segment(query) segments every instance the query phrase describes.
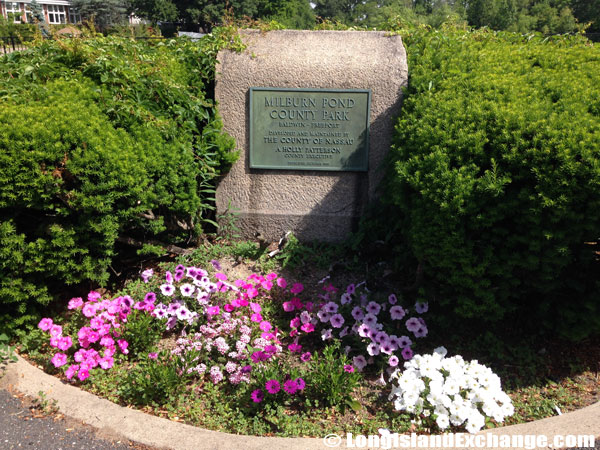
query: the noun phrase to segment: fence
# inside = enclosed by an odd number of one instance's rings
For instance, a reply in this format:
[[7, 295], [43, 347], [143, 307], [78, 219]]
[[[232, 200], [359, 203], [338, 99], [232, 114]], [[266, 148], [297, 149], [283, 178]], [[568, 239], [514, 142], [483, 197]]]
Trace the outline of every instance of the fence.
[[0, 36], [0, 54], [6, 54], [15, 51], [19, 50], [23, 50], [27, 47], [25, 43], [20, 37], [16, 36], [5, 36], [7, 37]]

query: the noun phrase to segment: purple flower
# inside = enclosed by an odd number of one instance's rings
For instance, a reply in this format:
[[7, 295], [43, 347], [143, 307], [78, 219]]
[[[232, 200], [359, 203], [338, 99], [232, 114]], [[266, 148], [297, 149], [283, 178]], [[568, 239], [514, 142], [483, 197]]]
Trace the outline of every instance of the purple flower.
[[388, 339], [388, 342], [392, 348], [392, 350], [397, 350], [399, 347], [400, 349], [400, 342], [399, 338], [395, 335], [391, 335]]
[[261, 351], [257, 351], [252, 353], [251, 358], [254, 363], [259, 363], [257, 362], [265, 361], [269, 359], [270, 355], [267, 354]]
[[152, 352], [148, 353], [148, 358], [151, 359], [156, 360], [158, 358], [158, 354], [155, 352]]
[[367, 347], [367, 352], [368, 352], [370, 356], [375, 356], [379, 354], [380, 352], [379, 344], [371, 342]]
[[408, 319], [406, 322], [406, 326], [407, 330], [413, 332], [413, 333], [419, 329], [422, 325], [418, 318], [413, 317], [413, 318]]
[[297, 382], [294, 380], [289, 380], [285, 382], [284, 383], [283, 388], [285, 392], [291, 395], [295, 393], [299, 390]]
[[354, 357], [353, 358], [353, 364], [357, 369], [358, 371], [362, 371], [365, 366], [366, 368], [367, 363], [366, 359], [363, 355], [359, 355]]
[[264, 398], [264, 392], [260, 389], [256, 389], [258, 390], [254, 390], [251, 394], [251, 397], [254, 403], [261, 403]]
[[415, 305], [415, 309], [418, 314], [422, 314], [427, 312], [428, 310], [428, 303], [426, 302], [417, 302]]
[[343, 316], [340, 314], [336, 314], [332, 316], [330, 320], [331, 325], [335, 328], [340, 328], [344, 323], [345, 322]]
[[405, 348], [409, 347], [413, 344], [412, 343], [411, 339], [407, 336], [402, 336], [397, 340], [399, 341], [398, 343], [399, 347], [404, 349]]
[[337, 313], [338, 307], [339, 306], [335, 303], [333, 302], [329, 302], [322, 306], [322, 308], [328, 313], [331, 314]]
[[388, 363], [390, 367], [394, 367], [398, 366], [399, 362], [399, 360], [397, 356], [393, 355], [388, 359]]
[[400, 306], [399, 305], [395, 305], [390, 308], [390, 315], [393, 321], [394, 320], [400, 320], [404, 317], [406, 313], [404, 309]]
[[342, 305], [344, 305], [351, 302], [352, 299], [351, 294], [346, 292], [347, 293], [342, 294], [341, 299], [340, 301]]
[[374, 327], [377, 323], [377, 317], [374, 315], [369, 313], [368, 315], [367, 313], [363, 319], [363, 323], [370, 327]]
[[395, 305], [397, 302], [397, 298], [395, 294], [390, 294], [388, 298], [388, 302], [392, 305]]
[[215, 270], [221, 270], [221, 263], [220, 265], [219, 261], [213, 259], [213, 260], [210, 261], [211, 265], [213, 266]]
[[354, 294], [356, 286], [354, 285], [356, 284], [351, 284], [347, 286], [346, 292], [349, 294]]
[[312, 356], [310, 352], [304, 352], [300, 357], [301, 361], [306, 362], [310, 361]]
[[245, 366], [241, 368], [241, 373], [246, 374], [251, 372], [252, 370], [252, 366], [248, 365]]
[[376, 315], [380, 312], [381, 308], [381, 306], [380, 304], [373, 301], [372, 301], [367, 304], [366, 309], [367, 313], [371, 314]]
[[170, 271], [167, 271], [165, 275], [165, 278], [168, 284], [172, 284], [173, 282], [173, 277]]
[[142, 278], [145, 283], [148, 283], [149, 279], [153, 276], [153, 270], [151, 269], [147, 269], [143, 271], [141, 275]]
[[351, 365], [344, 365], [344, 371], [348, 373], [353, 373], [355, 370], [353, 366]]
[[265, 387], [267, 391], [271, 394], [275, 394], [279, 392], [281, 388], [280, 384], [277, 380], [271, 379], [265, 383]]
[[410, 360], [413, 356], [413, 352], [411, 348], [409, 347], [407, 347], [403, 349], [401, 353], [403, 358], [406, 360]]
[[352, 317], [357, 321], [361, 320], [363, 319], [365, 315], [362, 309], [358, 306], [354, 307], [351, 313]]
[[387, 341], [389, 337], [387, 333], [383, 331], [379, 331], [375, 336], [375, 342], [382, 344]]

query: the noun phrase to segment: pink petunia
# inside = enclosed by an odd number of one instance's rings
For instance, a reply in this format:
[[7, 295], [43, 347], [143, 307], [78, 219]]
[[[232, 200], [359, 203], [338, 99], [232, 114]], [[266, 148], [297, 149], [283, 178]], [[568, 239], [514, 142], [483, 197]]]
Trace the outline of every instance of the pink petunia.
[[351, 365], [344, 365], [344, 371], [348, 373], [353, 373], [355, 370], [353, 366]]
[[260, 313], [262, 310], [261, 306], [257, 303], [253, 302], [250, 302], [250, 309], [255, 313]]
[[76, 374], [79, 369], [79, 365], [70, 365], [65, 372], [65, 375], [68, 380], [71, 380], [75, 374]]
[[63, 351], [67, 351], [72, 345], [72, 340], [70, 336], [66, 336], [58, 339], [57, 348], [58, 348]]
[[260, 313], [254, 313], [256, 314], [252, 314], [250, 318], [251, 318], [251, 321], [258, 323], [262, 321], [263, 319]]
[[261, 330], [266, 332], [271, 330], [272, 326], [270, 322], [268, 321], [261, 321], [259, 327]]
[[285, 289], [287, 287], [287, 283], [285, 279], [283, 278], [278, 278], [276, 282], [279, 287], [283, 289]]
[[89, 302], [94, 302], [98, 301], [101, 297], [101, 294], [95, 291], [91, 291], [90, 293], [89, 291], [87, 298]]
[[128, 342], [124, 340], [118, 340], [117, 342], [120, 349], [123, 354], [127, 354], [129, 353], [128, 348]]
[[314, 325], [311, 323], [306, 323], [301, 326], [301, 330], [307, 333], [313, 332], [315, 329]]
[[67, 355], [66, 355], [62, 353], [56, 353], [51, 360], [52, 364], [57, 368], [62, 366], [66, 364], [67, 362]]
[[76, 297], [78, 298], [73, 298], [69, 301], [68, 305], [68, 309], [76, 309], [80, 308], [83, 304], [83, 299], [80, 297]]
[[80, 381], [84, 381], [85, 379], [89, 378], [89, 372], [90, 371], [81, 369], [78, 373], [78, 377]]
[[41, 319], [37, 327], [43, 331], [48, 331], [53, 326], [53, 322], [52, 319], [48, 318], [45, 318]]

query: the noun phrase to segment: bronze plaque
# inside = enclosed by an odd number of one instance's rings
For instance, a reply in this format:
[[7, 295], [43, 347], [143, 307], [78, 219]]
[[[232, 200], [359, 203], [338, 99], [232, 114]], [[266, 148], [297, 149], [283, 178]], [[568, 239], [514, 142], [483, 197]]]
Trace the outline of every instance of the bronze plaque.
[[251, 87], [250, 92], [250, 135], [249, 158], [250, 168], [269, 169], [343, 171], [368, 171], [368, 165], [370, 90], [306, 89], [294, 89]]

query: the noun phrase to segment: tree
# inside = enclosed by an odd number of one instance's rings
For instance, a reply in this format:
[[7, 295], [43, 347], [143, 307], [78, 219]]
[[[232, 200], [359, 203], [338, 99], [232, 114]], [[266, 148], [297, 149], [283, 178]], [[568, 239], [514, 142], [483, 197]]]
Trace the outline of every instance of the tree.
[[72, 0], [71, 4], [81, 15], [82, 19], [87, 20], [93, 19], [94, 23], [101, 28], [105, 28], [111, 25], [124, 23], [127, 18], [127, 8], [123, 2], [119, 0]]
[[264, 2], [259, 6], [257, 14], [259, 18], [263, 18], [269, 20], [275, 20], [283, 25], [287, 28], [296, 29], [312, 29], [315, 25], [315, 14], [308, 0], [274, 0]]
[[130, 12], [134, 13], [137, 16], [148, 20], [153, 23], [164, 22], [173, 22], [177, 21], [179, 14], [177, 7], [171, 0], [130, 0]]
[[581, 24], [591, 23], [591, 25], [587, 31], [589, 32], [600, 33], [600, 0], [572, 0], [571, 7], [574, 15]]
[[324, 19], [335, 20], [347, 24], [351, 23], [357, 6], [363, 2], [356, 0], [314, 0], [315, 7], [314, 10], [316, 15]]

